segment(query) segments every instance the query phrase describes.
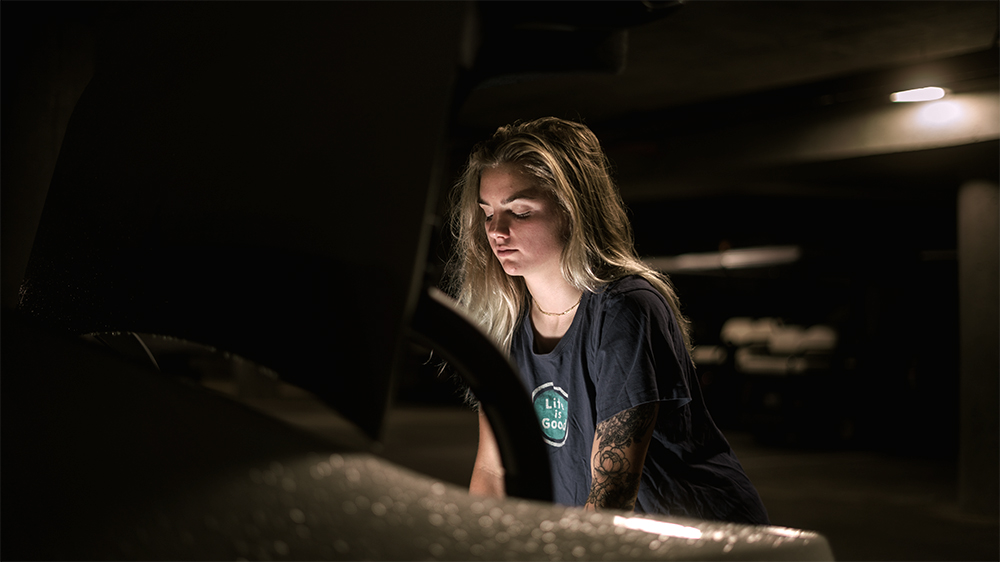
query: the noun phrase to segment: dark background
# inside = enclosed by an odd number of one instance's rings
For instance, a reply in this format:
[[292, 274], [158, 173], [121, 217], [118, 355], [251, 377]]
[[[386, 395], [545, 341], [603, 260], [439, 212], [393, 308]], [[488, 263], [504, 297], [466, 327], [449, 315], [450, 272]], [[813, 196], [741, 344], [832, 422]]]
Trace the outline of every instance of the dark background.
[[[960, 466], [962, 440], [959, 250], [959, 193], [970, 180], [998, 181], [999, 151], [995, 121], [976, 132], [937, 137], [884, 125], [904, 110], [887, 102], [890, 92], [930, 84], [949, 88], [953, 96], [992, 100], [996, 121], [998, 11], [996, 2], [615, 2], [472, 3], [455, 55], [455, 71], [439, 136], [441, 147], [429, 165], [428, 232], [414, 244], [417, 263], [399, 266], [432, 284], [439, 281], [449, 238], [442, 221], [449, 189], [472, 145], [509, 121], [552, 115], [584, 121], [603, 140], [632, 219], [639, 254], [650, 257], [775, 245], [799, 245], [803, 257], [795, 263], [753, 269], [672, 273], [698, 345], [721, 345], [720, 327], [731, 317], [777, 318], [788, 324], [827, 324], [838, 329], [839, 341], [831, 368], [805, 377], [752, 377], [727, 364], [701, 367], [702, 382], [719, 426], [769, 446], [795, 451], [864, 450]], [[165, 32], [160, 42], [124, 37], [154, 9], [142, 4], [6, 2], [2, 3], [2, 107], [3, 139], [2, 220], [4, 313], [22, 308], [26, 273], [70, 116], [91, 80], [110, 64], [145, 64], [128, 50], [131, 44], [155, 45], [164, 58], [187, 43]], [[398, 369], [396, 403], [447, 408], [461, 402], [452, 385], [422, 361], [427, 350], [411, 345], [407, 367]], [[417, 70], [404, 79], [386, 76], [385, 103], [398, 114], [422, 111], [428, 95]], [[411, 235], [377, 208], [329, 210], [333, 221], [349, 213], [361, 240], [377, 231], [386, 239]], [[406, 69], [411, 52], [372, 46], [340, 56], [361, 68], [372, 60], [393, 60]], [[303, 189], [306, 200], [280, 199], [284, 209], [309, 208], [309, 217], [322, 217], [337, 198]], [[376, 111], [356, 116], [372, 124], [371, 139], [408, 136]], [[239, 29], [248, 6], [237, 3], [214, 6], [214, 14]], [[398, 201], [401, 188], [384, 184], [367, 187], [388, 205]], [[374, 10], [394, 22], [402, 5], [380, 2]], [[269, 226], [279, 237], [300, 238], [316, 232]], [[200, 8], [169, 4], [171, 12], [197, 20]], [[193, 189], [185, 205], [195, 210], [207, 202]], [[277, 49], [264, 34], [255, 45], [262, 54]], [[392, 151], [385, 151], [384, 167], [404, 166]], [[433, 20], [412, 18], [409, 25], [432, 28]], [[272, 4], [265, 8], [290, 18], [288, 9]], [[309, 107], [289, 114], [308, 121]], [[333, 26], [346, 34], [351, 22], [339, 21]]]

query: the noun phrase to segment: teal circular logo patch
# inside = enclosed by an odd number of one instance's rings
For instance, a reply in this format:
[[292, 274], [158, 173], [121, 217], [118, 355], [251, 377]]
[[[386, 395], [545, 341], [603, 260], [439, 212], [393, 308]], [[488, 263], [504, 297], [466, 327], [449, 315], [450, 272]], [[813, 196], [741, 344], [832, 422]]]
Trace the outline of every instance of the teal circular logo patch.
[[547, 383], [536, 388], [532, 395], [533, 406], [541, 426], [545, 442], [551, 446], [560, 447], [565, 443], [568, 431], [568, 394], [561, 388], [556, 386], [552, 383]]

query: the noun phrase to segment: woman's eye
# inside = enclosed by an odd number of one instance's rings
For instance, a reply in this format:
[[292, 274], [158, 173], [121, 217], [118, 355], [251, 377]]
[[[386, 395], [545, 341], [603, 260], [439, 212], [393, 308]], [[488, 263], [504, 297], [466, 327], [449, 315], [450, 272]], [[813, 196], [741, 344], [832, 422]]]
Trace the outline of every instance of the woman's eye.
[[[527, 219], [530, 215], [530, 210], [523, 213], [517, 213], [512, 211], [508, 211], [510, 215], [516, 219]], [[493, 216], [492, 214], [486, 214], [483, 221], [488, 222], [492, 220]]]

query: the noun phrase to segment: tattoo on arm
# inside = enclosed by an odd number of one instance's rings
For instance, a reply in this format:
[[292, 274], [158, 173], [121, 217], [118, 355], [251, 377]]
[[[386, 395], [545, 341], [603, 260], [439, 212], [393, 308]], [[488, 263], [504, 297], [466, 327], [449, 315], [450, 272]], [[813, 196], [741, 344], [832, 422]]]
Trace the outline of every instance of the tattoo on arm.
[[587, 502], [587, 508], [634, 509], [646, 452], [658, 410], [658, 404], [652, 403], [628, 409], [598, 424], [596, 430], [592, 462], [592, 486]]

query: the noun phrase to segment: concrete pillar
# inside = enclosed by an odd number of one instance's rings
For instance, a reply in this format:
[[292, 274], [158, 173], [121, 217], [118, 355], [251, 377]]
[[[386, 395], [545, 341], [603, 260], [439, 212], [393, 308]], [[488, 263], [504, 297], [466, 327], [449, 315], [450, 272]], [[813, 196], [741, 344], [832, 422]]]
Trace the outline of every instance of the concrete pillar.
[[995, 516], [1000, 510], [1000, 412], [1000, 301], [1000, 237], [998, 201], [998, 185], [991, 181], [969, 181], [961, 186], [958, 195], [958, 273], [960, 329], [960, 407], [959, 502], [965, 512]]

